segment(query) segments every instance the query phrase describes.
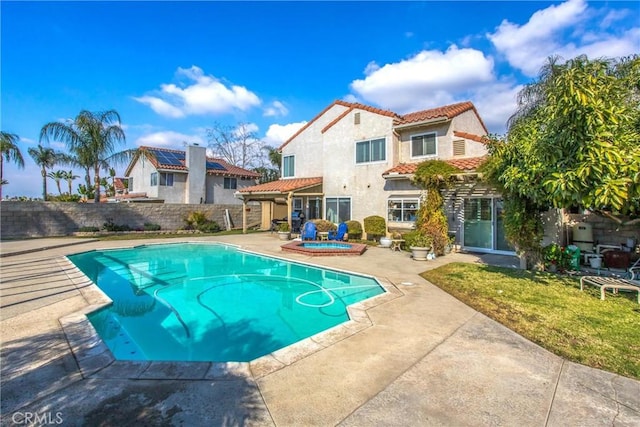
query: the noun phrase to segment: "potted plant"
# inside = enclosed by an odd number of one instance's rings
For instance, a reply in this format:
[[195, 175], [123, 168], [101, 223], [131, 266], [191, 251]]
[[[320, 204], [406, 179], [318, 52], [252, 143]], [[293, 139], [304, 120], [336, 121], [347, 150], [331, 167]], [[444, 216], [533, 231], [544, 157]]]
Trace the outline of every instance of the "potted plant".
[[429, 255], [431, 251], [433, 242], [431, 237], [427, 235], [419, 233], [414, 234], [408, 243], [411, 251], [413, 260], [420, 261], [429, 259]]
[[283, 222], [279, 224], [278, 223], [277, 230], [278, 236], [280, 240], [290, 240], [290, 227], [288, 222]]
[[555, 243], [551, 243], [553, 244], [548, 245], [543, 248], [543, 255], [544, 265], [546, 270], [552, 272], [556, 272], [559, 268], [563, 270], [566, 266], [566, 259], [567, 257], [563, 248]]

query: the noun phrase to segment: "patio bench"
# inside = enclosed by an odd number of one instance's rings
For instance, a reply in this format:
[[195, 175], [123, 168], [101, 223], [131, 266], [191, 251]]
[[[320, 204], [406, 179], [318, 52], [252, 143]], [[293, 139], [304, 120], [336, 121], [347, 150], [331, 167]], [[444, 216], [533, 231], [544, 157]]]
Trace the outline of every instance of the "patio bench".
[[584, 284], [589, 284], [600, 288], [601, 296], [601, 300], [605, 300], [605, 293], [606, 289], [612, 290], [615, 294], [619, 289], [626, 290], [636, 291], [638, 295], [638, 302], [640, 305], [640, 281], [634, 281], [618, 278], [594, 276], [584, 276], [580, 278], [580, 289], [583, 290]]

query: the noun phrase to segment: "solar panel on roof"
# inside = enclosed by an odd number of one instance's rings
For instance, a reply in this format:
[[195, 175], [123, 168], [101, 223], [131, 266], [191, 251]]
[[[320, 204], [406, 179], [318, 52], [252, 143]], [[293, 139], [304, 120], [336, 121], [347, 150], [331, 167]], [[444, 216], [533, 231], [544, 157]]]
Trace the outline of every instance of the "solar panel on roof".
[[206, 163], [206, 167], [207, 169], [222, 170], [226, 170], [226, 168], [219, 163], [211, 161], [207, 161]]

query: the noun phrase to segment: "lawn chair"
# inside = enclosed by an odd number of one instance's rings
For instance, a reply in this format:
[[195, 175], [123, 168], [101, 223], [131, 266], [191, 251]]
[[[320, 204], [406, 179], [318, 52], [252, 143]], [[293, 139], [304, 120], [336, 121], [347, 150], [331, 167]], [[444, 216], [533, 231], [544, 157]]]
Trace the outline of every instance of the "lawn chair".
[[342, 222], [343, 223], [340, 223], [337, 230], [333, 232], [333, 230], [328, 232], [328, 240], [332, 240], [343, 241], [346, 233], [348, 232], [348, 227], [346, 223]]
[[306, 240], [316, 240], [316, 227], [315, 223], [311, 221], [306, 221], [308, 222], [305, 222], [302, 229], [301, 238], [303, 241]]
[[580, 278], [580, 289], [583, 290], [584, 285], [587, 284], [595, 286], [600, 288], [601, 296], [601, 300], [605, 300], [606, 289], [609, 289], [616, 293], [620, 290], [628, 290], [637, 292], [638, 298], [638, 302], [640, 305], [640, 258], [628, 269], [627, 278], [606, 277], [596, 276], [584, 276]]

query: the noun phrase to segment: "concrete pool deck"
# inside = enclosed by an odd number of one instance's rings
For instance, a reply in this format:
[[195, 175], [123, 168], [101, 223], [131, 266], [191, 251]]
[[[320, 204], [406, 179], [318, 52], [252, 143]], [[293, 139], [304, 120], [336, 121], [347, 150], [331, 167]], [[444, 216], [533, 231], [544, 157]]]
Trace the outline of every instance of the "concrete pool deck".
[[[640, 425], [640, 382], [563, 360], [487, 318], [421, 278], [419, 272], [453, 261], [514, 265], [516, 258], [454, 254], [425, 262], [413, 262], [407, 253], [372, 247], [359, 257], [315, 257], [283, 252], [275, 234], [264, 233], [221, 237], [97, 242], [85, 239], [40, 239], [2, 242], [0, 246], [1, 348], [2, 425], [25, 425], [26, 416], [33, 420], [63, 421], [63, 425], [257, 425], [261, 426], [486, 425], [566, 426], [571, 425]], [[89, 375], [82, 371], [58, 320], [87, 308], [86, 286], [76, 280], [63, 255], [101, 248], [136, 246], [147, 243], [205, 240], [233, 243], [253, 251], [309, 263], [377, 276], [397, 288], [397, 296], [367, 309], [370, 324], [355, 333], [309, 352], [305, 357], [277, 361], [279, 368], [262, 370], [251, 365], [221, 367], [217, 365], [163, 364], [131, 365], [116, 362]]]

